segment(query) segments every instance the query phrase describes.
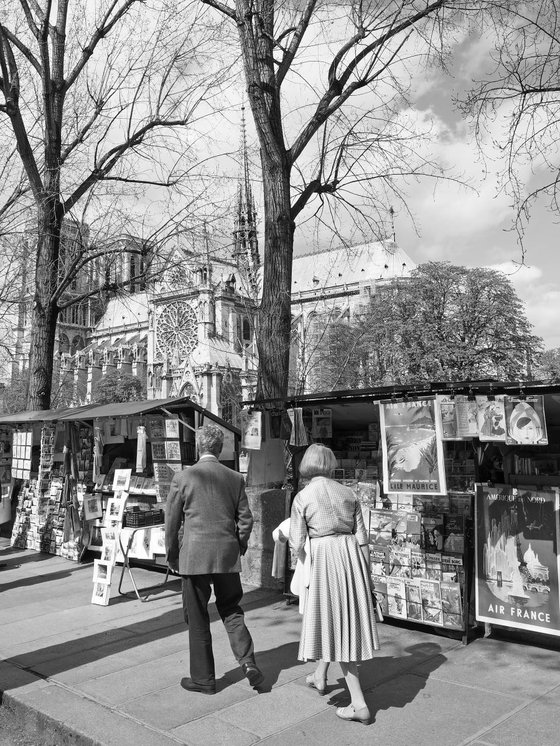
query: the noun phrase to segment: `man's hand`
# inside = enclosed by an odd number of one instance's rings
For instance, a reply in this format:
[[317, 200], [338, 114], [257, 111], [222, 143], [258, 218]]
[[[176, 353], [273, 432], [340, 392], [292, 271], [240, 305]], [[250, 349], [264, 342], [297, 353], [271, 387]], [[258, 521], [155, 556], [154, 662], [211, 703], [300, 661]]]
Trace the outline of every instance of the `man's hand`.
[[179, 573], [179, 565], [178, 560], [171, 560], [167, 559], [167, 564], [170, 570], [176, 573]]

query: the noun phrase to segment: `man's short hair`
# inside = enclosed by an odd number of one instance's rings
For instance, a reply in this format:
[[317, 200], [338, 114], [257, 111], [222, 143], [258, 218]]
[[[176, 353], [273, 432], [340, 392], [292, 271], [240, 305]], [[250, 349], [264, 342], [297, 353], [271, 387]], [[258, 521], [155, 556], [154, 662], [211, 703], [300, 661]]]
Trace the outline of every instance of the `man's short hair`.
[[196, 433], [196, 439], [199, 455], [203, 453], [210, 453], [216, 456], [219, 456], [222, 450], [224, 438], [223, 431], [215, 425], [208, 424], [199, 428]]

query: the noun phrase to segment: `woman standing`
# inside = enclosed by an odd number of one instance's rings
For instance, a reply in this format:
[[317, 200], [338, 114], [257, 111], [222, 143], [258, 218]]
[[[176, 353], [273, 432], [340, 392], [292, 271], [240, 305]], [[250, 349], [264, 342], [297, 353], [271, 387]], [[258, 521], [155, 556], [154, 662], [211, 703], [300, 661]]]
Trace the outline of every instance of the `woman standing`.
[[339, 662], [351, 697], [351, 705], [335, 710], [339, 718], [370, 724], [371, 715], [364, 698], [358, 674], [358, 662], [371, 659], [379, 646], [370, 586], [368, 540], [359, 503], [353, 491], [330, 478], [337, 465], [336, 458], [329, 448], [320, 444], [311, 444], [305, 453], [299, 469], [301, 476], [312, 480], [294, 498], [290, 521], [290, 544], [303, 562], [305, 540], [310, 537], [311, 561], [308, 594], [304, 609], [298, 659], [319, 661], [315, 672], [306, 678], [307, 684], [323, 695], [326, 690], [327, 673], [330, 662]]

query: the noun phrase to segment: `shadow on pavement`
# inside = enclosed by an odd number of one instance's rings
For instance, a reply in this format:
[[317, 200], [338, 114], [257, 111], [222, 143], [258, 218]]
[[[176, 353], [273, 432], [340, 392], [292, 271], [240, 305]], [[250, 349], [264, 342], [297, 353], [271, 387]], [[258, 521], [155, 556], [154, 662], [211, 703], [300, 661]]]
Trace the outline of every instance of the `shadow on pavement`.
[[[188, 630], [183, 618], [182, 604], [178, 607], [135, 623], [129, 623], [118, 627], [119, 619], [114, 619], [115, 626], [96, 633], [37, 649], [5, 660], [20, 669], [24, 669], [42, 678], [48, 678], [107, 656], [117, 654]], [[279, 594], [275, 591], [264, 591], [259, 588], [245, 592], [243, 605], [245, 610], [267, 606]], [[220, 620], [215, 605], [211, 602], [209, 609], [211, 621]], [[7, 682], [3, 687], [4, 692], [16, 687], [20, 684], [11, 685]], [[129, 602], [132, 600], [121, 596], [116, 603]], [[40, 667], [40, 672], [33, 669]]]

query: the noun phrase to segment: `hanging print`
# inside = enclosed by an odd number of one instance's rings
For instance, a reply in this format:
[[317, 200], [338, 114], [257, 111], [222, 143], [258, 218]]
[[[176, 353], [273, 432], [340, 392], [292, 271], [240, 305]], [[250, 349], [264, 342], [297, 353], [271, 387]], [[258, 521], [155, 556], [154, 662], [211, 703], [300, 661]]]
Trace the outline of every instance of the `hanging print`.
[[456, 395], [455, 400], [456, 432], [459, 437], [464, 438], [474, 438], [478, 436], [477, 405], [475, 400], [466, 395]]
[[476, 396], [478, 429], [479, 431], [478, 436], [481, 441], [492, 441], [505, 442], [506, 438], [505, 419], [504, 396], [500, 395], [494, 397], [480, 396]]
[[463, 436], [458, 435], [457, 428], [456, 405], [455, 396], [445, 395], [437, 395], [436, 397], [438, 404], [438, 410], [440, 414], [441, 426], [442, 440], [446, 441], [463, 440]]
[[476, 538], [476, 619], [494, 624], [531, 630], [560, 636], [559, 572], [558, 541], [559, 536], [558, 491], [527, 490], [508, 486], [496, 486], [478, 485], [475, 504]]
[[433, 397], [414, 401], [380, 402], [380, 418], [382, 442], [384, 491], [388, 494], [406, 492], [416, 494], [446, 494], [446, 489], [443, 451], [441, 437], [440, 418], [437, 412], [437, 402]]
[[507, 396], [505, 400], [505, 412], [507, 436], [505, 441], [509, 445], [547, 445], [548, 441], [544, 405], [544, 397], [540, 395], [533, 395], [522, 398]]

